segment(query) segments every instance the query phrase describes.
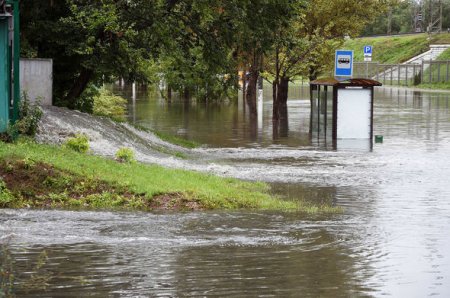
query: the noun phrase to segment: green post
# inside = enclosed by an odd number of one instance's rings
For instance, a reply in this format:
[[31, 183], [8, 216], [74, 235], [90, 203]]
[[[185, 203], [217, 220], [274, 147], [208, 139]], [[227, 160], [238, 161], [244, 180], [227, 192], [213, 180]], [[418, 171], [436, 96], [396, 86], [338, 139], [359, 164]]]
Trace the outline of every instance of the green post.
[[20, 21], [19, 0], [10, 0], [6, 1], [13, 6], [13, 24], [14, 28], [13, 37], [13, 45], [12, 54], [13, 62], [12, 60], [13, 68], [13, 76], [12, 81], [13, 85], [12, 96], [13, 102], [11, 119], [13, 123], [18, 120], [19, 116], [19, 106], [21, 94], [20, 93]]
[[7, 63], [0, 63], [0, 132], [5, 132], [7, 128], [9, 120], [9, 100], [10, 96], [9, 92], [10, 88], [10, 84], [8, 63], [9, 59], [8, 52], [8, 17], [0, 17], [0, 60]]
[[20, 41], [19, 18], [19, 0], [6, 0], [7, 7], [6, 11], [0, 11], [0, 61], [4, 61], [0, 66], [0, 132], [5, 132], [10, 122], [14, 122], [19, 118], [20, 80], [19, 72], [20, 62]]

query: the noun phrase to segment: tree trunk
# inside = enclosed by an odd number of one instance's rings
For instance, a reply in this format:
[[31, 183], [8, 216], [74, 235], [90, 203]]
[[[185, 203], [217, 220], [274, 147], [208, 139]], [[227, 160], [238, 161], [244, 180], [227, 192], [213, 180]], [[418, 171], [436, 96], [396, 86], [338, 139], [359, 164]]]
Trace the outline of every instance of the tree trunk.
[[283, 76], [278, 79], [280, 80], [275, 80], [273, 83], [273, 119], [271, 119], [275, 122], [278, 121], [284, 117], [285, 113], [281, 113], [281, 112], [286, 110], [287, 108], [288, 90], [289, 84], [289, 77], [283, 77]]
[[272, 121], [274, 122], [278, 122], [279, 118], [279, 104], [278, 93], [279, 83], [278, 79], [272, 83], [273, 99], [273, 114]]
[[78, 77], [75, 81], [65, 98], [68, 104], [68, 108], [73, 109], [74, 109], [76, 105], [76, 99], [79, 98], [86, 88], [88, 84], [92, 78], [94, 73], [93, 70], [89, 69], [83, 68], [80, 73]]
[[167, 98], [168, 102], [171, 102], [172, 98], [172, 88], [169, 86], [167, 86]]
[[288, 90], [289, 86], [289, 77], [280, 77], [279, 87], [277, 89], [277, 93], [278, 91], [277, 97], [279, 105], [278, 106], [280, 119], [284, 118], [285, 113], [280, 113], [287, 109]]
[[244, 68], [242, 75], [241, 80], [242, 78], [242, 90], [244, 105], [245, 106], [246, 90], [246, 72], [247, 72]]
[[254, 116], [255, 115], [257, 115], [257, 83], [259, 75], [259, 72], [253, 69], [251, 69], [248, 82], [246, 98], [247, 103], [249, 107], [250, 114]]
[[190, 99], [190, 92], [189, 88], [186, 87], [184, 88], [183, 97], [185, 101], [189, 101]]
[[317, 79], [317, 71], [316, 67], [312, 66], [310, 66], [309, 69], [309, 80], [312, 81]]

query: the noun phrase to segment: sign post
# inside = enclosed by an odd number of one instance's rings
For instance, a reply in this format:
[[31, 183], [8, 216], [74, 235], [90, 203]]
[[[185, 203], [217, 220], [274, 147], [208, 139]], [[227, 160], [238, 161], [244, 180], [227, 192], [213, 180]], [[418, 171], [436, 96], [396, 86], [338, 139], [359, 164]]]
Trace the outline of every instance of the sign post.
[[372, 60], [372, 46], [368, 45], [366, 46], [364, 46], [364, 60], [366, 63], [366, 78], [369, 78], [368, 62], [371, 62]]
[[347, 50], [336, 50], [335, 55], [335, 69], [334, 73], [335, 77], [349, 77], [351, 78], [353, 74], [353, 51]]

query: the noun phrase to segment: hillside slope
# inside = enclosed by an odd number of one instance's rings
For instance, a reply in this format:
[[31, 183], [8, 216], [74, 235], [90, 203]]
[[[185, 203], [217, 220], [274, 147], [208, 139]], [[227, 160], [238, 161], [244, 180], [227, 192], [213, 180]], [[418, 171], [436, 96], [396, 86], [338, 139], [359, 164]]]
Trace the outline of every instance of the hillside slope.
[[363, 61], [363, 47], [367, 45], [373, 46], [373, 54], [372, 61], [376, 61], [382, 63], [392, 64], [405, 62], [413, 57], [422, 53], [428, 50], [430, 44], [450, 44], [450, 34], [446, 33], [441, 33], [443, 34], [434, 35], [429, 39], [428, 34], [407, 35], [401, 36], [368, 37], [352, 39], [345, 42], [342, 48], [354, 50], [355, 61]]

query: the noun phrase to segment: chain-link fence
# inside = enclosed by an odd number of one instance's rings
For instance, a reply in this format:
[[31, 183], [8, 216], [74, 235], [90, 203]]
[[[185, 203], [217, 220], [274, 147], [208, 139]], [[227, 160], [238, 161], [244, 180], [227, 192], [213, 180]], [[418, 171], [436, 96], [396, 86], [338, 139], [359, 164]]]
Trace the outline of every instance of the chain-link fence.
[[381, 82], [386, 85], [418, 85], [422, 83], [446, 83], [450, 82], [450, 60], [444, 61], [423, 61], [419, 64], [382, 64], [375, 62], [355, 62], [354, 64], [353, 77], [364, 78], [370, 78]]

